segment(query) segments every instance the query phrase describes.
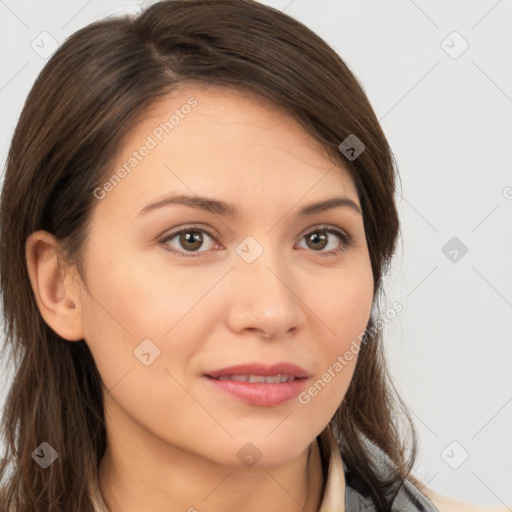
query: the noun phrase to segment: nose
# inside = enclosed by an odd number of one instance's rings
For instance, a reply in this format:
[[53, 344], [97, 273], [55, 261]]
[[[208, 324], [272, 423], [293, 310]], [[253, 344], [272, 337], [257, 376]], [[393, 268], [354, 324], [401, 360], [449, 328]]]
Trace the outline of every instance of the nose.
[[227, 319], [230, 329], [238, 334], [248, 332], [267, 339], [273, 339], [286, 338], [302, 328], [306, 322], [305, 307], [302, 285], [308, 283], [299, 283], [290, 261], [282, 253], [277, 255], [278, 249], [272, 250], [264, 248], [263, 252], [253, 261], [249, 263], [241, 257], [236, 256], [234, 267], [230, 273], [229, 290], [229, 310]]

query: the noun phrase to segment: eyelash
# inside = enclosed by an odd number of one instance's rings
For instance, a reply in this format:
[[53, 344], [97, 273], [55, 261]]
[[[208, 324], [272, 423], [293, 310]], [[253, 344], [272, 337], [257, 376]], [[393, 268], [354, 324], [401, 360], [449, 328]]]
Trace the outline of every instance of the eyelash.
[[[327, 252], [319, 251], [312, 251], [324, 256], [332, 256], [343, 252], [353, 244], [353, 238], [347, 233], [331, 225], [321, 225], [315, 229], [304, 234], [301, 240], [307, 236], [319, 231], [324, 231], [338, 235], [342, 242], [338, 248]], [[206, 228], [199, 228], [196, 226], [191, 226], [172, 233], [159, 241], [164, 245], [164, 249], [171, 253], [181, 257], [199, 257], [203, 251], [199, 251], [195, 253], [184, 253], [173, 248], [165, 243], [168, 242], [177, 236], [185, 232], [204, 232], [216, 242], [216, 235]]]

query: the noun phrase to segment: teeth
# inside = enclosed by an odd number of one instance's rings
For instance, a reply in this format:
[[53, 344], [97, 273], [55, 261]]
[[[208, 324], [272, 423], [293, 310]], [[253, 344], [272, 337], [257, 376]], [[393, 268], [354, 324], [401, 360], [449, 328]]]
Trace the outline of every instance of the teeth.
[[229, 380], [242, 381], [252, 383], [284, 383], [289, 382], [295, 380], [295, 376], [277, 374], [279, 375], [273, 376], [245, 375], [240, 375], [224, 376], [216, 378], [219, 380]]

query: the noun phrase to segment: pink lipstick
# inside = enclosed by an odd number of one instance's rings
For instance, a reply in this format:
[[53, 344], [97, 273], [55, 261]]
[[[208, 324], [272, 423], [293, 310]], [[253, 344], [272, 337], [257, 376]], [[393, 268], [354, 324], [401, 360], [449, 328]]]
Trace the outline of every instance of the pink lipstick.
[[301, 367], [291, 363], [278, 363], [270, 366], [259, 363], [246, 363], [208, 372], [204, 375], [216, 389], [233, 395], [237, 398], [251, 405], [264, 406], [268, 407], [277, 406], [295, 397], [302, 391], [309, 374]]

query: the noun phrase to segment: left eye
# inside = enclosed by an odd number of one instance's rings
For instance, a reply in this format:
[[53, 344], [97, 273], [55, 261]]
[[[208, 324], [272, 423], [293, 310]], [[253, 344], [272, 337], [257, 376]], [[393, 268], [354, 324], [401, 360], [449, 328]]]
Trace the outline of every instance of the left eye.
[[[302, 237], [308, 245], [312, 243], [320, 245], [320, 249], [324, 249], [329, 243], [328, 238], [328, 234], [335, 234], [340, 242], [328, 251], [321, 251], [322, 255], [330, 255], [342, 252], [348, 248], [352, 243], [352, 238], [347, 233], [335, 228], [322, 227], [308, 233]], [[315, 250], [314, 250], [314, 252], [320, 252]]]
[[[215, 244], [212, 241], [205, 251], [198, 251], [204, 243], [204, 234], [213, 241], [215, 241], [215, 235], [205, 228], [187, 228], [170, 234], [161, 240], [166, 250], [179, 256], [195, 257], [199, 255], [194, 253], [206, 252], [208, 249], [212, 249]], [[345, 232], [333, 227], [320, 227], [302, 236], [301, 240], [304, 240], [313, 251], [326, 256], [342, 252], [352, 244], [352, 238]], [[336, 244], [329, 250], [323, 251], [329, 244], [329, 234], [334, 234], [341, 243]], [[176, 238], [182, 249], [174, 247], [171, 243]]]

